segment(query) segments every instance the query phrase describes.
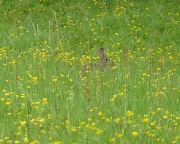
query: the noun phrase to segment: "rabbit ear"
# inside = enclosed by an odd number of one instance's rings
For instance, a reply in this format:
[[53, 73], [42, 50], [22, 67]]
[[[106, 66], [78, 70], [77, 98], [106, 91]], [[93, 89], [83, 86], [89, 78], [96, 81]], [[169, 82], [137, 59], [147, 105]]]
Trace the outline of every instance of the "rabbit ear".
[[104, 57], [104, 48], [99, 48], [98, 53], [99, 51], [99, 56], [102, 57]]

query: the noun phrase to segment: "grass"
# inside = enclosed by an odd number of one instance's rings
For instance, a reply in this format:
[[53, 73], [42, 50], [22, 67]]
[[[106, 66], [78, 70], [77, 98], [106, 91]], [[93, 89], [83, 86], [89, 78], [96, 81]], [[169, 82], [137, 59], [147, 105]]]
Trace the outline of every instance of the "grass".
[[[141, 1], [112, 1], [104, 0], [98, 1], [94, 0], [90, 1], [66, 1], [56, 2], [52, 0], [16, 0], [12, 1], [8, 0], [4, 1], [0, 0], [0, 42], [0, 87], [1, 91], [0, 100], [0, 143], [28, 143], [32, 144], [43, 143], [49, 143], [56, 144], [63, 143], [67, 144], [72, 143], [125, 143], [129, 144], [134, 143], [174, 143], [176, 144], [180, 142], [180, 110], [179, 106], [180, 72], [180, 52], [179, 48], [180, 42], [180, 28], [179, 15], [180, 5], [179, 1], [165, 1], [161, 0]], [[104, 68], [87, 69], [84, 73], [82, 70], [85, 65], [92, 62], [98, 62], [99, 59], [97, 51], [99, 47], [104, 47], [106, 52], [107, 56], [113, 60], [114, 65]]]

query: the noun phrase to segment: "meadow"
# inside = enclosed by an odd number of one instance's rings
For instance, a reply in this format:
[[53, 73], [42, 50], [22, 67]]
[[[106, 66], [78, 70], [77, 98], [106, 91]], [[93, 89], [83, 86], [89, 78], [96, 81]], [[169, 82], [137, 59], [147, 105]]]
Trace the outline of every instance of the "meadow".
[[[51, 0], [0, 0], [0, 144], [20, 144], [24, 143], [33, 144], [106, 144], [110, 143], [117, 144], [155, 144], [157, 143], [176, 144], [180, 143], [180, 25], [180, 1], [176, 0], [172, 1], [164, 0], [149, 0], [145, 1], [139, 0], [63, 0], [59, 1]], [[99, 62], [98, 48], [103, 47], [108, 58], [112, 60], [113, 64], [106, 67], [98, 67], [92, 68], [89, 64]], [[88, 65], [87, 69], [83, 70], [85, 65]]]

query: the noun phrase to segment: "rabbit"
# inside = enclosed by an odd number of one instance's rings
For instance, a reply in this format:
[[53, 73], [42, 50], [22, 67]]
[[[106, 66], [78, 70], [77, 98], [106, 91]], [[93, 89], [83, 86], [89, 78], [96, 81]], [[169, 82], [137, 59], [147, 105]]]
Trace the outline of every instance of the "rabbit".
[[105, 56], [104, 48], [100, 48], [98, 49], [99, 59], [99, 63], [93, 62], [89, 64], [85, 64], [83, 67], [83, 73], [89, 69], [103, 69], [108, 67], [113, 66], [113, 61]]

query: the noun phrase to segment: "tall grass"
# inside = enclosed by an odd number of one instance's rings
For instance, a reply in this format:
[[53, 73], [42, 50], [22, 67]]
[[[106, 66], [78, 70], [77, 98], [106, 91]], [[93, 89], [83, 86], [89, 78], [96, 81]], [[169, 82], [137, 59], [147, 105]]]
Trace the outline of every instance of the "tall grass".
[[[1, 91], [0, 100], [0, 143], [51, 143], [55, 144], [62, 143], [169, 143], [180, 143], [179, 88], [180, 72], [179, 61], [180, 29], [179, 16], [180, 4], [177, 0], [172, 2], [157, 0], [145, 1], [110, 1], [106, 0], [102, 1], [64, 1], [58, 2], [51, 0], [44, 0], [34, 1], [23, 0], [19, 1], [16, 0], [12, 1], [1, 1], [0, 16], [0, 42], [0, 87]], [[99, 59], [98, 52], [98, 47], [104, 47], [107, 56], [113, 61], [113, 65], [106, 67], [89, 67], [83, 71], [83, 67], [92, 63], [98, 63]]]

